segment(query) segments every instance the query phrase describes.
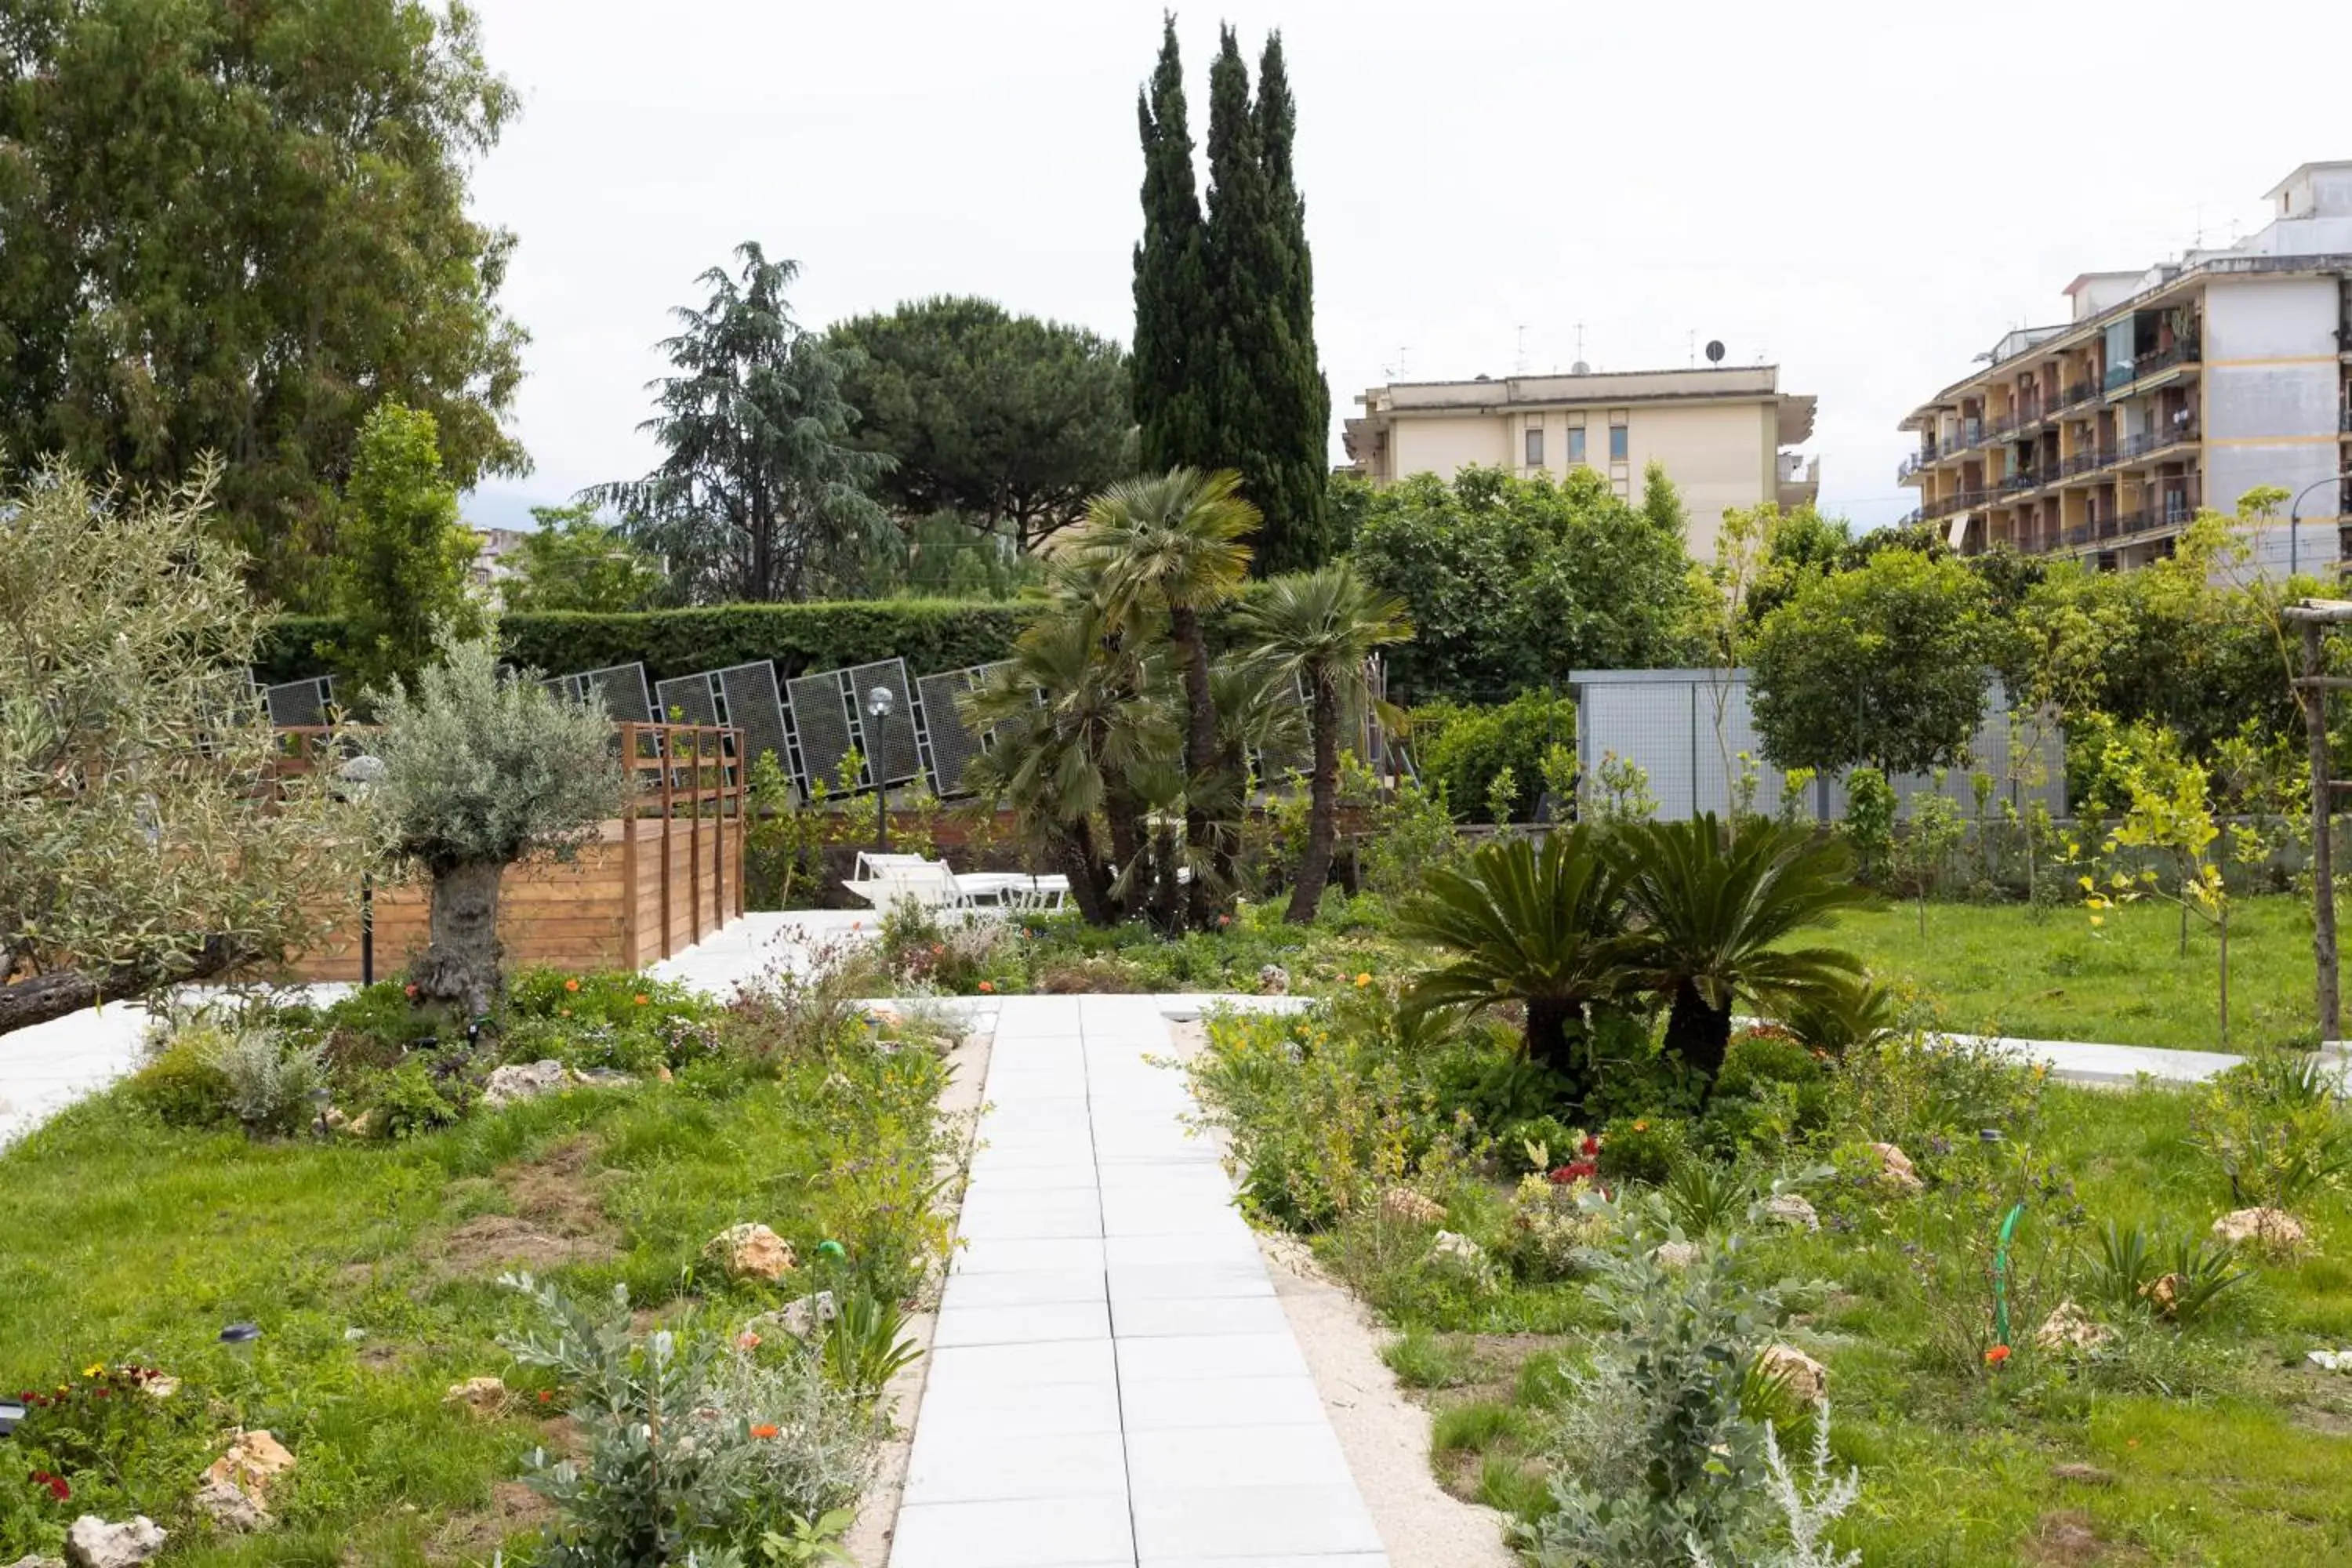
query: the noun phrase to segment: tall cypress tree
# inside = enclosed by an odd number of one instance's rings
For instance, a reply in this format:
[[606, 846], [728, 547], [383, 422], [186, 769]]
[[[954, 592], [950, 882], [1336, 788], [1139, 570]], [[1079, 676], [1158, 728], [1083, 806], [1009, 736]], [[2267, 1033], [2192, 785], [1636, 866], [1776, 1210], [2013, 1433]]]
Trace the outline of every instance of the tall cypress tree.
[[1270, 414], [1269, 431], [1278, 449], [1258, 504], [1284, 521], [1279, 531], [1270, 529], [1259, 555], [1261, 572], [1273, 573], [1318, 566], [1334, 552], [1326, 503], [1330, 411], [1328, 384], [1320, 366], [1314, 330], [1312, 263], [1305, 228], [1305, 204], [1296, 183], [1293, 151], [1297, 110], [1288, 82], [1279, 31], [1269, 33], [1262, 53], [1255, 119], [1274, 242], [1269, 249], [1280, 258], [1281, 272], [1271, 291], [1271, 312], [1281, 327], [1281, 339], [1259, 384]]
[[1204, 219], [1195, 193], [1173, 16], [1166, 19], [1158, 66], [1139, 103], [1145, 165], [1143, 239], [1135, 253], [1137, 316], [1132, 397], [1147, 469], [1181, 463], [1240, 470], [1245, 494], [1265, 514], [1255, 545], [1256, 570], [1268, 574], [1318, 565], [1330, 553], [1325, 503], [1330, 404], [1313, 334], [1311, 268], [1293, 161], [1296, 114], [1278, 34], [1268, 37], [1255, 100], [1234, 29], [1223, 26], [1211, 76], [1207, 148], [1211, 182]]
[[1130, 397], [1138, 426], [1140, 462], [1149, 472], [1184, 464], [1212, 469], [1223, 466], [1208, 384], [1213, 315], [1206, 278], [1204, 226], [1196, 189], [1180, 56], [1172, 13], [1164, 17], [1163, 40], [1155, 73], [1139, 95], [1139, 121], [1145, 168], [1141, 195], [1145, 231], [1134, 253], [1135, 334]]

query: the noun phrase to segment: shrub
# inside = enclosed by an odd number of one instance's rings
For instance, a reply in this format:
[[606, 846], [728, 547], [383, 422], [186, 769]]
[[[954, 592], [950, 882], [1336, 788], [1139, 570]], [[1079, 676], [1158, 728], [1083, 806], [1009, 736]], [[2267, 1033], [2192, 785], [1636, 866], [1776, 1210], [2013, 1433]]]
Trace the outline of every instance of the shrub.
[[1858, 879], [1874, 882], [1886, 875], [1894, 850], [1894, 829], [1896, 804], [1892, 786], [1883, 771], [1870, 767], [1856, 767], [1847, 778], [1848, 807], [1841, 830], [1854, 853]]
[[1759, 1426], [1741, 1410], [1748, 1370], [1783, 1310], [1777, 1292], [1741, 1286], [1726, 1248], [1711, 1247], [1686, 1267], [1670, 1271], [1650, 1258], [1644, 1238], [1629, 1232], [1619, 1248], [1606, 1253], [1591, 1293], [1613, 1321], [1614, 1332], [1601, 1336], [1591, 1368], [1569, 1381], [1558, 1437], [1551, 1513], [1522, 1532], [1538, 1562], [1620, 1565], [1684, 1563], [1701, 1552], [1725, 1563], [1748, 1563], [1766, 1531], [1764, 1496], [1769, 1479]]
[[226, 1076], [205, 1052], [188, 1044], [167, 1047], [130, 1080], [126, 1089], [133, 1103], [168, 1125], [190, 1129], [210, 1129], [227, 1125], [236, 1120], [229, 1104], [230, 1085]]
[[1450, 805], [1450, 795], [1442, 787], [1433, 792], [1408, 779], [1374, 813], [1370, 829], [1357, 850], [1364, 884], [1377, 891], [1394, 894], [1418, 889], [1430, 871], [1452, 866], [1464, 852]]
[[1857, 1129], [1869, 1139], [1897, 1143], [1916, 1159], [1937, 1142], [1973, 1142], [1985, 1128], [2014, 1131], [2030, 1125], [2037, 1113], [2045, 1074], [2040, 1067], [2023, 1068], [1988, 1042], [1963, 1040], [1914, 1030], [1889, 1036], [1849, 1056], [1834, 1082], [1835, 1119]]
[[873, 1420], [856, 1421], [794, 1361], [772, 1368], [688, 1319], [676, 1327], [640, 1331], [634, 1327], [625, 1288], [616, 1288], [609, 1310], [596, 1315], [525, 1274], [503, 1281], [530, 1299], [538, 1323], [499, 1340], [519, 1363], [553, 1370], [570, 1394], [569, 1413], [586, 1435], [586, 1458], [550, 1462], [543, 1450], [534, 1454], [529, 1483], [554, 1504], [560, 1516], [541, 1561], [556, 1568], [662, 1568], [700, 1552], [750, 1545], [769, 1530], [853, 1500], [869, 1468], [879, 1434]]
[[[1530, 821], [1545, 778], [1546, 750], [1555, 744], [1573, 745], [1577, 709], [1574, 700], [1530, 691], [1497, 706], [1441, 702], [1415, 708], [1409, 714], [1409, 734], [1424, 779], [1461, 815], [1483, 812], [1492, 820]], [[1496, 784], [1507, 775], [1498, 805]]]
[[1766, 1027], [1735, 1036], [1706, 1111], [1706, 1141], [1721, 1151], [1790, 1142], [1825, 1128], [1831, 1118], [1831, 1093], [1828, 1071], [1814, 1052], [1791, 1036]]
[[1689, 1124], [1675, 1117], [1663, 1116], [1622, 1118], [1610, 1121], [1602, 1130], [1598, 1157], [1599, 1172], [1603, 1180], [1663, 1184], [1687, 1155], [1690, 1143]]
[[265, 1027], [248, 1027], [212, 1031], [190, 1045], [205, 1055], [226, 1081], [226, 1107], [250, 1133], [282, 1134], [297, 1129], [309, 1114], [310, 1094], [326, 1083], [322, 1054], [317, 1046], [289, 1044]]
[[375, 1135], [399, 1141], [457, 1124], [469, 1113], [474, 1099], [470, 1085], [454, 1074], [436, 1074], [422, 1058], [413, 1057], [373, 1079], [367, 1098], [371, 1130]]
[[2110, 1221], [2104, 1229], [2101, 1250], [2092, 1270], [2091, 1282], [2096, 1294], [2109, 1305], [2126, 1311], [2145, 1311], [2174, 1322], [2190, 1322], [2204, 1315], [2225, 1289], [2252, 1277], [2233, 1266], [2231, 1249], [2190, 1235], [2176, 1236], [2167, 1245], [2153, 1240], [2139, 1226], [2121, 1227]]
[[[775, 659], [782, 676], [845, 668], [891, 657], [905, 658], [913, 675], [960, 668], [1003, 658], [1035, 606], [1017, 602], [907, 599], [847, 603], [750, 604], [634, 613], [520, 613], [501, 617], [499, 630], [512, 661], [557, 675], [633, 662], [646, 663], [649, 679], [658, 679], [765, 659]], [[284, 616], [272, 623], [257, 658], [257, 677], [268, 684], [328, 673], [314, 648], [342, 637], [342, 624], [331, 616]]]
[[1548, 1174], [1531, 1173], [1519, 1182], [1496, 1251], [1519, 1279], [1538, 1283], [1564, 1279], [1591, 1270], [1595, 1249], [1608, 1238], [1608, 1219], [1590, 1202], [1594, 1190], [1584, 1182], [1554, 1182]]
[[2290, 1209], [2317, 1191], [2340, 1184], [2352, 1164], [2352, 1123], [2336, 1100], [2329, 1079], [2301, 1064], [2257, 1058], [2220, 1074], [2202, 1092], [2191, 1115], [2191, 1144], [2221, 1167], [2234, 1204]]
[[[65, 1373], [20, 1396], [27, 1410], [5, 1450], [9, 1469], [0, 1472], [0, 1542], [56, 1541], [73, 1519], [93, 1512], [118, 1519], [142, 1512], [177, 1531], [190, 1514], [186, 1478], [199, 1472], [211, 1455], [214, 1432], [206, 1400], [187, 1391], [159, 1398], [150, 1391], [163, 1373], [150, 1366], [97, 1364]], [[45, 1561], [37, 1552], [26, 1562]]]

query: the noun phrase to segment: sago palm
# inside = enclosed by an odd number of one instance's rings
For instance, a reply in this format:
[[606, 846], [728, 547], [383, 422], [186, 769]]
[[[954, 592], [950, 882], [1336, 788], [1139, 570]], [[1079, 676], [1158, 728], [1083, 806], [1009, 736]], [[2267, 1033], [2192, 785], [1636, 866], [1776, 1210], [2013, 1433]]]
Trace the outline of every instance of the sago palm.
[[[1077, 542], [1077, 557], [1099, 573], [1107, 609], [1115, 626], [1164, 615], [1181, 675], [1186, 700], [1183, 758], [1188, 784], [1186, 831], [1193, 853], [1205, 845], [1217, 848], [1205, 800], [1215, 792], [1216, 721], [1202, 613], [1236, 595], [1245, 578], [1251, 552], [1244, 541], [1261, 524], [1260, 513], [1239, 492], [1239, 474], [1177, 468], [1162, 475], [1121, 482], [1095, 496]], [[1212, 910], [1209, 879], [1195, 879], [1192, 900], [1193, 918], [1202, 921]], [[1214, 855], [1222, 869], [1230, 870], [1231, 845]], [[1190, 804], [1196, 790], [1202, 803]]]
[[1301, 681], [1307, 692], [1313, 756], [1309, 787], [1308, 837], [1285, 917], [1292, 922], [1313, 920], [1328, 879], [1336, 836], [1339, 731], [1344, 715], [1361, 711], [1373, 701], [1366, 663], [1380, 647], [1409, 639], [1412, 630], [1403, 603], [1370, 586], [1344, 562], [1310, 572], [1275, 578], [1237, 613], [1236, 623], [1280, 671]]
[[1824, 996], [1862, 967], [1853, 953], [1832, 947], [1780, 945], [1800, 931], [1829, 925], [1836, 912], [1863, 901], [1843, 847], [1817, 841], [1805, 829], [1751, 819], [1730, 831], [1711, 814], [1685, 821], [1631, 824], [1618, 830], [1610, 846], [1636, 921], [1632, 960], [1644, 985], [1669, 999], [1665, 1048], [1712, 1078], [1719, 1074], [1729, 1040], [1734, 1003], [1742, 995], [1768, 1005]]
[[1586, 1006], [1618, 996], [1626, 980], [1624, 901], [1618, 870], [1599, 848], [1592, 831], [1582, 826], [1553, 832], [1538, 848], [1531, 839], [1515, 838], [1481, 847], [1462, 870], [1437, 870], [1401, 913], [1400, 929], [1405, 935], [1433, 943], [1451, 956], [1416, 980], [1404, 997], [1404, 1010], [1414, 1016], [1448, 1006], [1475, 1011], [1507, 1003], [1523, 1004], [1526, 1055], [1567, 1075], [1580, 1095], [1591, 1088], [1589, 1066], [1575, 1050]]

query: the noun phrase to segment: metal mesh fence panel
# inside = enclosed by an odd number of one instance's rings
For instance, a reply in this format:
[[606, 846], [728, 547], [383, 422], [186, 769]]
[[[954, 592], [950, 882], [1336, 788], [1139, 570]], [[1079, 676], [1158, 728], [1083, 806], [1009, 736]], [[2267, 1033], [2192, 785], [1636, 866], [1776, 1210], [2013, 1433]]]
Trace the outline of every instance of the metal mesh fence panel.
[[567, 678], [572, 687], [572, 694], [583, 700], [592, 691], [601, 694], [609, 715], [616, 722], [656, 722], [643, 664], [633, 663], [602, 668]]
[[792, 772], [792, 752], [786, 717], [772, 663], [760, 661], [719, 670], [715, 676], [724, 698], [728, 723], [742, 733], [745, 763], [754, 761], [763, 752], [772, 752], [788, 777]]
[[868, 776], [892, 785], [911, 782], [921, 770], [921, 756], [917, 734], [913, 689], [903, 658], [893, 658], [854, 667], [845, 672], [862, 732], [877, 728], [865, 713], [869, 693], [877, 687], [887, 688], [893, 695], [892, 710], [877, 734], [865, 733], [863, 749], [868, 756]]
[[662, 718], [666, 722], [674, 710], [682, 722], [698, 725], [717, 725], [719, 719], [711, 675], [706, 672], [668, 679], [656, 683], [656, 690]]
[[263, 698], [271, 723], [276, 726], [320, 726], [329, 722], [329, 710], [332, 701], [332, 682], [331, 678], [318, 678], [275, 685], [264, 689]]
[[982, 750], [982, 739], [966, 722], [958, 699], [979, 686], [994, 665], [985, 665], [916, 678], [916, 688], [920, 698], [924, 731], [928, 738], [936, 775], [933, 787], [942, 797], [963, 793], [963, 778], [971, 762]]
[[785, 683], [790, 712], [798, 741], [803, 772], [803, 788], [821, 780], [830, 788], [835, 786], [840, 763], [852, 748], [853, 741], [838, 670], [795, 678]]
[[[1662, 819], [1681, 819], [1700, 812], [1728, 813], [1738, 781], [1753, 772], [1755, 810], [1778, 814], [1787, 787], [1786, 774], [1765, 759], [1750, 710], [1746, 671], [1736, 671], [1726, 683], [1709, 669], [1579, 671], [1570, 679], [1578, 702], [1577, 747], [1588, 793], [1596, 787], [1604, 761], [1612, 756], [1642, 769]], [[1940, 784], [1932, 774], [1902, 774], [1891, 780], [1902, 810], [1919, 794], [1938, 791], [1973, 812], [1975, 772], [1993, 778], [1996, 796], [2022, 809], [2038, 798], [2054, 816], [2064, 813], [2063, 733], [2052, 715], [2011, 712], [1999, 680], [1988, 685], [1985, 719], [1969, 742], [1969, 763], [1945, 770]], [[1799, 816], [1836, 820], [1844, 815], [1847, 797], [1843, 780], [1817, 781], [1805, 790]]]

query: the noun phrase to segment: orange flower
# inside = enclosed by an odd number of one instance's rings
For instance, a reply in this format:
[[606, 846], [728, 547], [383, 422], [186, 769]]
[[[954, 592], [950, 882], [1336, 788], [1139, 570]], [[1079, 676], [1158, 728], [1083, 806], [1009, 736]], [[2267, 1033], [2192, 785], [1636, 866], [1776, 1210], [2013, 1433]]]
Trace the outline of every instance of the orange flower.
[[2126, 1439], [2126, 1448], [2137, 1449], [2139, 1446], [2139, 1439], [2134, 1437]]
[[737, 1336], [736, 1342], [739, 1348], [746, 1352], [755, 1350], [762, 1342], [761, 1337], [757, 1332], [747, 1330]]
[[570, 977], [564, 983], [564, 989], [570, 993], [577, 993], [580, 988], [580, 983], [577, 977]]
[[1996, 1344], [1984, 1353], [1985, 1363], [1990, 1367], [1998, 1368], [2005, 1363], [2011, 1355], [2011, 1348], [2004, 1344]]
[[404, 985], [404, 994], [408, 997], [414, 999], [418, 994], [418, 986], [412, 982]]
[[539, 1403], [543, 1404], [551, 1403], [553, 1397], [552, 1391], [542, 1390], [538, 1392], [537, 1396]]
[[780, 1427], [772, 1424], [754, 1425], [750, 1429], [750, 1434], [752, 1437], [761, 1439], [772, 1439], [779, 1435]]
[[635, 1005], [645, 1006], [649, 1005], [650, 999], [646, 994], [636, 994], [634, 998]]
[[983, 994], [993, 994], [994, 988], [992, 982], [982, 980], [978, 984], [979, 991]]
[[1368, 971], [1356, 974], [1354, 981], [1354, 984], [1359, 987], [1368, 986], [1371, 983], [1372, 976]]
[[1633, 1130], [1637, 1133], [1648, 1131], [1650, 1124], [1646, 1120], [1636, 1120], [1633, 1125]]

